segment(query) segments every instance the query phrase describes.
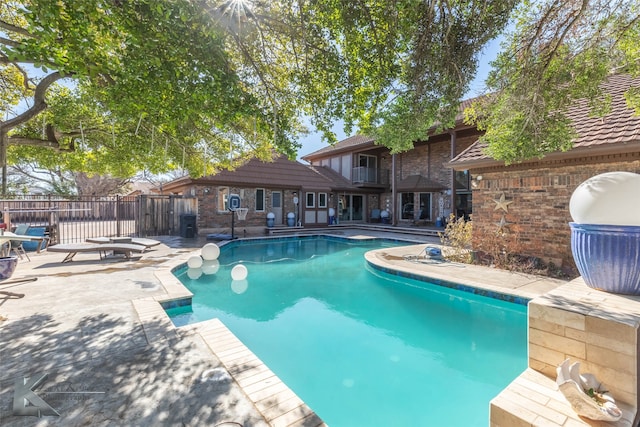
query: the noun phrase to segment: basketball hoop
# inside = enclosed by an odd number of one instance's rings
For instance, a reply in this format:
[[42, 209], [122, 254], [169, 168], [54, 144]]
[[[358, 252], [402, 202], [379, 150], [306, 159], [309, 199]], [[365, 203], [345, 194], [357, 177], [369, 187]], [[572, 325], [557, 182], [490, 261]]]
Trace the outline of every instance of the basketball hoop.
[[249, 209], [247, 208], [237, 208], [236, 211], [235, 211], [238, 218], [238, 220], [242, 220], [243, 221], [245, 220]]

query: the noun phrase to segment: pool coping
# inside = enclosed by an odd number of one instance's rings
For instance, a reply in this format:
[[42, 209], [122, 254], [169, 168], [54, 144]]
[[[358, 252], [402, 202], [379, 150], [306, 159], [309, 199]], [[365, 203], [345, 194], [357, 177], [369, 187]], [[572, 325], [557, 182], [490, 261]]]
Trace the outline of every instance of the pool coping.
[[[166, 291], [166, 295], [132, 301], [149, 342], [166, 338], [167, 332], [181, 336], [198, 334], [213, 354], [218, 358], [233, 380], [243, 392], [268, 424], [275, 427], [295, 426], [314, 427], [327, 427], [326, 423], [246, 346], [217, 318], [179, 327], [175, 326], [164, 309], [181, 306], [191, 302], [193, 295], [179, 280], [174, 274], [176, 270], [183, 267], [191, 256], [201, 253], [199, 249], [195, 249], [162, 264], [155, 270], [154, 274]], [[263, 238], [239, 239], [233, 241], [258, 240]], [[231, 242], [217, 243], [221, 247]], [[272, 239], [283, 239], [281, 236]]]
[[[132, 301], [149, 342], [165, 338], [168, 330], [179, 335], [199, 334], [209, 349], [221, 362], [234, 380], [264, 418], [266, 422], [273, 426], [296, 426], [315, 427], [326, 426], [322, 419], [248, 348], [217, 318], [180, 327], [174, 325], [164, 309], [189, 304], [193, 295], [174, 274], [176, 270], [183, 267], [191, 256], [199, 253], [200, 249], [195, 249], [162, 264], [153, 272], [166, 291], [166, 295]], [[366, 262], [374, 268], [389, 273], [428, 281], [436, 284], [522, 304], [536, 296], [531, 293], [519, 291], [507, 293], [497, 287], [485, 286], [477, 282], [459, 283], [459, 288], [444, 276], [432, 275], [385, 261], [383, 254], [390, 249], [376, 249], [365, 253]], [[291, 236], [287, 237], [267, 237], [240, 239], [232, 241], [241, 244], [245, 242], [289, 240], [293, 238], [305, 238], [310, 236]], [[352, 236], [321, 235], [325, 237], [346, 240], [381, 239], [385, 238], [362, 235]], [[427, 244], [403, 239], [384, 239], [408, 243], [403, 248], [424, 248]], [[217, 243], [221, 247], [232, 242]]]

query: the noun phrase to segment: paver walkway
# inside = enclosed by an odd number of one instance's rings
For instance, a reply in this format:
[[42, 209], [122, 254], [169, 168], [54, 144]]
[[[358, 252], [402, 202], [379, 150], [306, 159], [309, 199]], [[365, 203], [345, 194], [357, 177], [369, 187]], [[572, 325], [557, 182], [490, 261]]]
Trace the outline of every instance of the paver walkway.
[[[153, 273], [156, 266], [191, 250], [170, 248], [164, 244], [145, 252], [138, 260], [126, 261], [115, 258], [101, 261], [93, 254], [79, 254], [72, 263], [60, 264], [64, 254], [46, 253], [34, 255], [31, 262], [20, 262], [12, 279], [38, 277], [36, 282], [3, 286], [0, 281], [0, 290], [25, 295], [21, 298], [0, 299], [0, 312], [7, 320], [0, 322], [0, 425], [22, 426], [45, 425], [101, 425], [156, 426], [161, 425], [212, 426], [226, 421], [245, 426], [267, 426], [266, 422], [198, 335], [190, 335], [186, 340], [169, 328], [162, 339], [148, 340], [131, 300], [164, 295], [165, 291]], [[34, 377], [38, 374], [49, 374], [47, 378], [36, 391], [60, 416], [33, 417], [13, 415], [13, 401], [16, 390], [15, 382], [25, 377]]]

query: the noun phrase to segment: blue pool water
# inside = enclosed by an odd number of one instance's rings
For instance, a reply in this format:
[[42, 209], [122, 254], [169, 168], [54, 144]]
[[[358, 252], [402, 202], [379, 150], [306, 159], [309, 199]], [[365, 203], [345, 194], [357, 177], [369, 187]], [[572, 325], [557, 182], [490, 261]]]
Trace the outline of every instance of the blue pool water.
[[[235, 242], [222, 248], [218, 272], [192, 279], [198, 275], [184, 267], [175, 274], [194, 294], [192, 306], [166, 310], [178, 326], [218, 317], [330, 426], [487, 426], [489, 414], [489, 401], [526, 368], [526, 306], [520, 305], [379, 272], [366, 265], [363, 254], [367, 251], [398, 244], [384, 241], [352, 242], [341, 239], [318, 237], [254, 243]], [[237, 263], [245, 264], [249, 273], [245, 282], [231, 281], [230, 270]]]

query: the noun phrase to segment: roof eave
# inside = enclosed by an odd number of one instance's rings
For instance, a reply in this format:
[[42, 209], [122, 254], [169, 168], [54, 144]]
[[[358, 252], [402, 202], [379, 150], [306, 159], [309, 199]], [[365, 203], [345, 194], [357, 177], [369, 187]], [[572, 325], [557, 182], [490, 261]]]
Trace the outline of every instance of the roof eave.
[[[513, 165], [518, 165], [548, 161], [572, 159], [575, 158], [596, 156], [631, 153], [640, 150], [640, 141], [628, 142], [608, 145], [598, 146], [579, 147], [563, 152], [557, 152], [551, 153], [541, 158], [528, 159]], [[450, 162], [445, 165], [455, 170], [467, 170], [488, 167], [505, 166], [504, 162], [488, 158], [475, 160]]]
[[350, 153], [364, 151], [364, 150], [376, 147], [375, 141], [370, 141], [364, 143], [352, 146], [342, 148], [338, 148], [334, 150], [329, 150], [323, 153], [315, 154], [313, 153], [300, 157], [304, 160], [310, 163], [316, 159], [320, 159], [332, 156], [336, 154], [340, 154], [350, 152]]

